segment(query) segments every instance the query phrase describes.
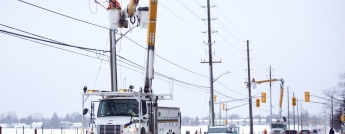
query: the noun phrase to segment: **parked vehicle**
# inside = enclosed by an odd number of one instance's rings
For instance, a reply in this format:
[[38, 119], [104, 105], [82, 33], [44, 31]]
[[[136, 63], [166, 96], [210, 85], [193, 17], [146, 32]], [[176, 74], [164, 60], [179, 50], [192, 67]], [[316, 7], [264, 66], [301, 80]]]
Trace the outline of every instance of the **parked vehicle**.
[[313, 134], [317, 134], [318, 132], [318, 130], [317, 129], [313, 129]]
[[311, 133], [310, 130], [302, 130], [301, 129], [300, 134], [310, 134]]
[[291, 129], [290, 130], [286, 130], [285, 129], [284, 134], [298, 134], [297, 130], [293, 130]]

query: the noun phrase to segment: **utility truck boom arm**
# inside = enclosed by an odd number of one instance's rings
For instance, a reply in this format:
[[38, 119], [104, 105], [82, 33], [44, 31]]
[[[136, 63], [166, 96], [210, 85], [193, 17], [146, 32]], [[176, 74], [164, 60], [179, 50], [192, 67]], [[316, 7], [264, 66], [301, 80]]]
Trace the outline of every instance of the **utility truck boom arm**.
[[147, 59], [146, 74], [144, 90], [145, 93], [152, 92], [152, 83], [154, 72], [154, 66], [153, 68], [154, 60], [154, 51], [155, 47], [156, 31], [156, 26], [157, 10], [158, 0], [150, 0], [149, 5], [149, 14], [148, 18], [149, 20], [148, 24], [147, 39], [147, 46], [148, 44], [147, 53]]
[[260, 84], [270, 82], [278, 81], [282, 82], [280, 84], [280, 94], [279, 103], [279, 107], [280, 107], [278, 120], [281, 121], [282, 119], [282, 104], [283, 100], [284, 86], [284, 79], [281, 78], [277, 79], [273, 79], [263, 80], [257, 81], [253, 78], [252, 82], [253, 84], [253, 88], [256, 88], [256, 85], [254, 84]]

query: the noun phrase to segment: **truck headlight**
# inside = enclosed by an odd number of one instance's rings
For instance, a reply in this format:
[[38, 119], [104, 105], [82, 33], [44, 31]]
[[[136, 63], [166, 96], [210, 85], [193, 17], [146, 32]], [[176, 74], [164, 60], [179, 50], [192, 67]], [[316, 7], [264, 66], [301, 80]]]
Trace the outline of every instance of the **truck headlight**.
[[129, 127], [128, 132], [138, 132], [138, 128], [136, 127], [132, 128], [130, 128]]
[[94, 134], [93, 128], [92, 128], [87, 131], [91, 134]]

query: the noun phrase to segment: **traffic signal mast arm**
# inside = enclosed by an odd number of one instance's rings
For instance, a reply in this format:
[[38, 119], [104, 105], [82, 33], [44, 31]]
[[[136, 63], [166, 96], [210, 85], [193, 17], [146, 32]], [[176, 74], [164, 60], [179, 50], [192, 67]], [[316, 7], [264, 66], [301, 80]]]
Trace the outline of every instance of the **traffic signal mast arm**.
[[268, 79], [270, 80], [267, 80], [255, 81], [256, 80], [252, 81], [258, 84], [269, 82], [280, 81], [284, 82], [283, 81], [285, 80], [281, 79]]

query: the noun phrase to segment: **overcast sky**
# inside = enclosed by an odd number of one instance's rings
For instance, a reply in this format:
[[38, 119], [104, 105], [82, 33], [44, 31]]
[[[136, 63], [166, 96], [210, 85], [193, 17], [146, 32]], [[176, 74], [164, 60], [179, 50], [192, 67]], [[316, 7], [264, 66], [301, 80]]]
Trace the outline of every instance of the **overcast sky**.
[[[324, 1], [320, 0], [303, 0], [282, 1], [268, 0], [264, 1], [244, 0], [211, 0], [211, 5], [215, 5], [211, 10], [212, 18], [216, 18], [212, 22], [212, 30], [218, 32], [212, 34], [214, 61], [223, 61], [214, 65], [214, 78], [228, 71], [232, 72], [221, 76], [214, 85], [215, 90], [235, 99], [248, 98], [248, 90], [244, 84], [247, 78], [246, 45], [245, 41], [250, 40], [251, 77], [257, 80], [267, 79], [269, 66], [272, 65], [274, 78], [284, 78], [286, 87], [290, 87], [290, 101], [293, 92], [298, 99], [303, 99], [304, 91], [310, 91], [311, 95], [322, 96], [322, 90], [334, 87], [339, 80], [338, 74], [345, 72], [345, 65], [343, 60], [345, 47], [345, 1], [341, 0]], [[110, 90], [110, 69], [109, 62], [83, 56], [6, 35], [0, 33], [0, 113], [15, 111], [19, 117], [26, 117], [33, 113], [41, 113], [46, 117], [51, 117], [55, 111], [62, 118], [68, 113], [81, 112], [81, 93], [84, 85], [91, 89]], [[207, 41], [207, 36], [204, 32], [208, 29], [206, 23], [201, 20], [207, 17], [206, 9], [201, 7], [207, 4], [206, 0], [160, 0], [158, 7], [156, 54], [184, 68], [200, 74], [193, 74], [155, 56], [155, 71], [178, 80], [202, 86], [209, 87], [209, 65], [199, 63], [204, 59], [208, 59], [208, 47], [203, 43]], [[6, 25], [66, 43], [74, 45], [99, 49], [109, 49], [108, 30], [57, 15], [15, 0], [0, 0], [0, 24]], [[86, 0], [72, 0], [52, 1], [30, 0], [30, 3], [67, 15], [99, 25], [108, 27], [108, 15], [105, 9], [97, 4], [97, 14], [95, 2]], [[174, 100], [160, 101], [158, 105], [180, 107], [183, 115], [193, 117], [197, 116], [202, 117], [208, 116], [208, 107], [209, 94], [208, 90], [173, 81], [173, 92]], [[119, 62], [118, 70], [119, 88], [127, 88], [131, 84], [137, 90], [145, 85], [143, 71], [123, 63]], [[124, 37], [117, 45], [118, 54], [131, 61], [144, 66], [146, 61], [146, 50]], [[168, 79], [156, 76], [153, 82], [153, 88], [155, 93], [168, 93], [171, 86]], [[142, 46], [146, 47], [147, 30], [136, 28], [127, 36]], [[249, 116], [248, 105], [229, 110], [228, 115], [235, 113], [245, 117]], [[253, 107], [253, 114], [269, 115], [269, 100], [259, 108]], [[321, 105], [302, 102], [303, 107], [313, 114], [319, 114]], [[276, 105], [279, 101], [279, 82], [275, 82], [272, 88], [272, 104]], [[269, 98], [269, 84], [261, 84], [251, 91], [253, 95], [262, 92], [266, 92]], [[96, 53], [88, 53], [75, 48], [61, 47], [66, 49], [96, 57]], [[247, 103], [247, 100], [228, 103], [228, 108]], [[283, 105], [283, 110], [287, 108], [287, 93], [285, 89]], [[218, 100], [226, 101], [231, 99], [216, 93]], [[147, 6], [148, 0], [141, 0], [139, 6]], [[124, 8], [130, 0], [121, 0], [121, 4]], [[0, 26], [1, 30], [19, 32], [5, 27]], [[312, 101], [323, 102], [325, 101], [311, 96]], [[273, 113], [278, 114], [278, 106], [273, 108]], [[215, 105], [215, 112], [219, 112], [219, 105]], [[129, 29], [118, 29], [123, 33]]]

